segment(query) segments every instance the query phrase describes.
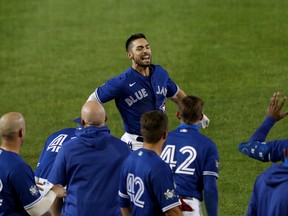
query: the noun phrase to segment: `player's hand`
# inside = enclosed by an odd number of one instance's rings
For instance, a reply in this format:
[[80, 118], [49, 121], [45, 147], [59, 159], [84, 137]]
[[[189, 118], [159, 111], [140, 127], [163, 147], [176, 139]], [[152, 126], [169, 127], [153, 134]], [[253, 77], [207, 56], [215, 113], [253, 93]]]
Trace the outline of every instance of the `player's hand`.
[[51, 189], [56, 195], [57, 197], [62, 198], [66, 197], [67, 193], [66, 190], [62, 185], [58, 184], [56, 185], [54, 185]]
[[203, 113], [203, 117], [201, 121], [200, 122], [202, 128], [204, 129], [208, 127], [210, 122], [209, 118]]
[[286, 100], [286, 96], [284, 96], [281, 102], [279, 102], [280, 98], [280, 92], [275, 92], [277, 93], [274, 93], [270, 100], [269, 107], [268, 105], [267, 115], [272, 117], [277, 121], [281, 120], [283, 118], [288, 115], [288, 111], [284, 112], [281, 111], [284, 105]]

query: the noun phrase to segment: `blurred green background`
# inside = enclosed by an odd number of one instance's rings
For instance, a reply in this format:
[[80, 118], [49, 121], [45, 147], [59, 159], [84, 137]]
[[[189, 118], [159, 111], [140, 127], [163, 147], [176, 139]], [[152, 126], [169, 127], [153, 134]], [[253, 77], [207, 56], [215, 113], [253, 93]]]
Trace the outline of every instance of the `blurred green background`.
[[[214, 140], [218, 147], [221, 160], [218, 184], [219, 190], [219, 215], [245, 215], [255, 178], [271, 163], [258, 162], [241, 155], [237, 149], [239, 143], [247, 140], [264, 119], [269, 100], [274, 91], [280, 91], [283, 95], [287, 95], [288, 73], [287, 55], [288, 33], [288, 2], [283, 0], [235, 0], [145, 1], [111, 0], [101, 1], [97, 0], [67, 1], [10, 0], [0, 2], [0, 115], [10, 111], [17, 111], [22, 113], [26, 119], [27, 137], [20, 154], [34, 169], [46, 138], [55, 131], [67, 127], [74, 127], [73, 119], [79, 116], [81, 107], [91, 93], [108, 79], [121, 73], [130, 66], [124, 47], [126, 39], [134, 33], [145, 33], [152, 49], [154, 63], [162, 65], [169, 72], [170, 76], [186, 93], [200, 96], [205, 102], [205, 113], [211, 120], [210, 127], [201, 131]], [[107, 124], [114, 135], [119, 137], [124, 133], [121, 120], [113, 101], [105, 104], [108, 120]], [[274, 127], [268, 137], [269, 140], [287, 137], [287, 120], [283, 120]], [[178, 121], [175, 117], [177, 107], [171, 102], [167, 100], [167, 112], [170, 122], [169, 127], [170, 131], [177, 126]]]

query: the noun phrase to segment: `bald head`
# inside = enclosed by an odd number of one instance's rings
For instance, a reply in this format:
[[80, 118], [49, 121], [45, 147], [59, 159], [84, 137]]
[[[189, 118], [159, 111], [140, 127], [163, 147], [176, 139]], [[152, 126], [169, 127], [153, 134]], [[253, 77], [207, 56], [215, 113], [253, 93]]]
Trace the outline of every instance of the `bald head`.
[[87, 126], [92, 125], [100, 127], [100, 126], [104, 126], [106, 119], [106, 113], [104, 108], [100, 103], [93, 101], [87, 101], [82, 107], [81, 114], [82, 124], [83, 126]]
[[25, 126], [25, 122], [24, 118], [21, 113], [15, 112], [10, 112], [3, 115], [0, 120], [0, 136], [1, 136], [3, 140], [13, 140], [15, 137], [16, 136], [20, 135], [22, 139], [23, 137], [24, 139]]

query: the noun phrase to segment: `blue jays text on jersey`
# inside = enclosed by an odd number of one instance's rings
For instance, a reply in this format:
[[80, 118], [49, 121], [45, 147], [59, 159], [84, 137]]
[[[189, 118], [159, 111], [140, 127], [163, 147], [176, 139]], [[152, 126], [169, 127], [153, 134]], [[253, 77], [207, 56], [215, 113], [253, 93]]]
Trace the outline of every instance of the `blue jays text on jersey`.
[[142, 75], [132, 68], [127, 69], [125, 72], [116, 77], [110, 79], [106, 83], [95, 90], [95, 96], [100, 103], [104, 103], [114, 99], [123, 121], [125, 131], [132, 134], [140, 135], [140, 119], [143, 113], [154, 110], [160, 110], [165, 111], [165, 99], [175, 96], [179, 92], [179, 88], [170, 78], [166, 70], [164, 70], [160, 65], [151, 65], [152, 70], [150, 76], [144, 76]]

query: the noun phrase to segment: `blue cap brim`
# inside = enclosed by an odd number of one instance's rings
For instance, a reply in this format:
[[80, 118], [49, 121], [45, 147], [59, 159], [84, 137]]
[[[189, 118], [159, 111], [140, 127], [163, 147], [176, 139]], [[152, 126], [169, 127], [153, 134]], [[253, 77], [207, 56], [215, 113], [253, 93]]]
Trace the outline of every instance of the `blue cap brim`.
[[73, 122], [81, 124], [81, 117], [79, 117], [73, 120], [75, 121]]

